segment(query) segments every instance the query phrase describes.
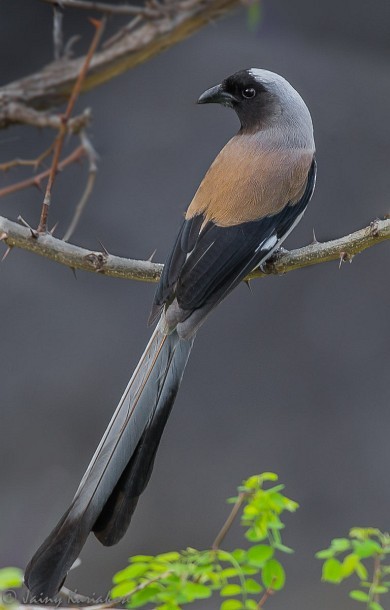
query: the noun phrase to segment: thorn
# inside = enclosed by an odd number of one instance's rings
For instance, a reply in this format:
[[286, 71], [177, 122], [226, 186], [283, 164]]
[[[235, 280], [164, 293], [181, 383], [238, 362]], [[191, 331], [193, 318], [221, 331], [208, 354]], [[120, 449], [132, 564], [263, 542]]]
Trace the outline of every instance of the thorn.
[[49, 234], [53, 236], [53, 235], [55, 231], [58, 226], [59, 222], [58, 222], [54, 224], [51, 230], [49, 230]]
[[34, 179], [33, 183], [33, 187], [34, 185], [40, 192], [44, 192], [43, 191], [41, 187], [41, 180], [39, 179]]
[[106, 248], [100, 240], [98, 238], [98, 241], [105, 255], [106, 254], [108, 257], [110, 254]]
[[73, 274], [75, 280], [76, 279], [77, 281], [76, 269], [74, 267], [70, 267], [71, 270]]
[[34, 239], [38, 239], [39, 235], [39, 233], [35, 230], [24, 220], [22, 216], [19, 215], [17, 219], [21, 225], [30, 230], [31, 234], [31, 235]]
[[12, 249], [13, 246], [8, 246], [8, 247], [3, 256], [1, 260], [1, 262], [4, 262], [7, 257]]
[[313, 240], [310, 245], [312, 245], [320, 243], [317, 238], [315, 233], [315, 229], [313, 227]]
[[71, 59], [74, 53], [73, 52], [73, 48], [78, 41], [80, 40], [81, 36], [79, 35], [73, 35], [68, 41], [65, 46], [63, 53], [63, 58], [66, 59]]
[[250, 280], [244, 280], [244, 282], [248, 288], [251, 294], [252, 294], [252, 288], [250, 282]]
[[157, 250], [156, 248], [152, 253], [150, 257], [146, 260], [149, 262], [152, 262]]
[[348, 253], [349, 252], [341, 251], [340, 253], [339, 270], [341, 267], [342, 263], [347, 262], [352, 263], [352, 261], [354, 257], [355, 256]]
[[9, 235], [5, 232], [1, 232], [3, 233], [0, 233], [0, 241], [5, 240], [8, 236]]

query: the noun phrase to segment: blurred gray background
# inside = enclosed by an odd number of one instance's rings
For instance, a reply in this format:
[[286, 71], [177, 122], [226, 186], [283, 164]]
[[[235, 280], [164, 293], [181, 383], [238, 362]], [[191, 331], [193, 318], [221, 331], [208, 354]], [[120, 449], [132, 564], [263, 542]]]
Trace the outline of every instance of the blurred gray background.
[[[332, 263], [252, 283], [252, 295], [243, 284], [222, 304], [201, 330], [161, 446], [151, 482], [141, 501], [127, 536], [118, 546], [106, 550], [91, 538], [82, 554], [83, 565], [68, 577], [67, 585], [88, 594], [105, 594], [112, 574], [125, 565], [128, 555], [210, 545], [228, 512], [225, 501], [244, 477], [267, 470], [278, 472], [288, 494], [302, 505], [296, 516], [288, 516], [284, 539], [297, 553], [284, 559], [289, 579], [285, 590], [266, 604], [273, 608], [353, 609], [356, 605], [335, 587], [320, 583], [321, 564], [312, 555], [357, 524], [390, 529], [389, 286], [389, 244], [382, 244], [355, 258], [352, 265]], [[171, 246], [182, 215], [211, 160], [237, 128], [235, 113], [219, 107], [200, 107], [193, 104], [200, 92], [243, 67], [265, 67], [283, 74], [300, 91], [313, 113], [319, 165], [317, 190], [305, 218], [288, 241], [287, 248], [310, 243], [314, 226], [319, 241], [341, 236], [390, 211], [389, 132], [389, 50], [390, 4], [384, 0], [314, 3], [307, 0], [265, 0], [259, 32], [249, 31], [245, 9], [239, 10], [162, 55], [79, 99], [78, 110], [91, 105], [94, 119], [89, 133], [100, 156], [99, 173], [94, 194], [72, 241], [96, 250], [99, 238], [113, 254], [146, 259], [157, 248], [156, 260], [163, 260]], [[24, 565], [66, 508], [150, 334], [146, 322], [155, 286], [80, 273], [76, 281], [69, 269], [22, 251], [14, 250], [0, 268], [0, 340], [1, 436], [0, 565]], [[52, 59], [50, 7], [32, 0], [15, 0], [0, 6], [0, 72], [2, 84], [30, 73]], [[57, 236], [63, 235], [84, 185], [86, 164], [68, 169], [56, 182], [50, 222], [60, 221]], [[18, 156], [35, 157], [49, 144], [54, 134], [15, 128], [0, 133], [1, 162]], [[0, 213], [14, 219], [21, 213], [33, 226], [38, 223], [42, 195], [34, 189], [0, 201]], [[91, 29], [84, 13], [65, 11], [65, 35], [81, 33], [80, 53], [90, 41]], [[25, 173], [16, 169], [0, 179], [0, 186], [19, 180]], [[242, 543], [238, 526], [226, 542], [231, 548]]]

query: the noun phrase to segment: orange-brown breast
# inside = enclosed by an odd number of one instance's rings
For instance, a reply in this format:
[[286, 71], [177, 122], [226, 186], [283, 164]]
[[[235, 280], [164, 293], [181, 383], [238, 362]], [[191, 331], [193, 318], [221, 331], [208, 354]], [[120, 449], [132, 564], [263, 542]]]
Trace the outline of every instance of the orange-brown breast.
[[211, 221], [220, 226], [230, 226], [259, 219], [265, 216], [277, 213], [288, 203], [297, 202], [303, 194], [314, 152], [301, 149], [285, 149], [271, 150], [261, 144], [258, 139], [252, 136], [237, 135], [228, 142], [210, 167], [198, 189], [186, 213], [186, 218], [190, 218], [197, 214], [204, 214], [205, 222]]

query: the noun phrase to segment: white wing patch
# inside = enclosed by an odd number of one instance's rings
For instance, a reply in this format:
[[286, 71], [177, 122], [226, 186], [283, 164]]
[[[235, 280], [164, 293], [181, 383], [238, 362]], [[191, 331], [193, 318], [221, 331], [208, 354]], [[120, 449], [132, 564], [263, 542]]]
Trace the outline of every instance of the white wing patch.
[[257, 253], [258, 251], [262, 249], [266, 250], [270, 250], [277, 244], [278, 240], [277, 235], [275, 234], [273, 235], [272, 235], [264, 241], [260, 243], [260, 245], [256, 248], [255, 252]]

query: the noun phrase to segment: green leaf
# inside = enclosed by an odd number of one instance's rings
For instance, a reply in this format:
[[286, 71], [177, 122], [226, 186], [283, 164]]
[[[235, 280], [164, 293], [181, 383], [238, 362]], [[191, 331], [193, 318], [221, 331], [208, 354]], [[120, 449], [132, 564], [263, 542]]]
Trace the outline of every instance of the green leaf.
[[247, 557], [247, 552], [242, 549], [235, 549], [231, 554], [234, 559], [239, 563], [246, 561]]
[[329, 548], [330, 549], [325, 549], [317, 552], [314, 556], [318, 559], [327, 559], [334, 556], [334, 552], [333, 550]]
[[185, 582], [181, 587], [181, 591], [185, 596], [189, 598], [189, 601], [193, 601], [195, 599], [204, 599], [209, 598], [212, 594], [211, 588], [203, 584], [191, 582]]
[[284, 569], [280, 562], [274, 559], [270, 559], [265, 565], [262, 570], [262, 577], [263, 583], [266, 588], [270, 588], [274, 590], [278, 590], [282, 589], [285, 583], [285, 574]]
[[375, 595], [377, 594], [381, 595], [382, 594], [388, 593], [388, 587], [383, 585], [376, 585], [378, 586], [373, 586], [371, 590], [371, 593]]
[[221, 589], [220, 594], [220, 595], [224, 597], [228, 597], [238, 595], [240, 595], [242, 590], [240, 585], [236, 584], [229, 584], [227, 585]]
[[247, 559], [250, 565], [257, 567], [262, 567], [266, 561], [272, 557], [274, 553], [273, 548], [267, 545], [255, 545], [250, 548], [247, 552]]
[[251, 542], [258, 542], [265, 539], [266, 537], [266, 531], [263, 530], [257, 527], [252, 527], [245, 533], [245, 537]]
[[376, 541], [368, 539], [363, 541], [354, 541], [353, 545], [355, 553], [362, 559], [366, 558], [371, 557], [376, 554], [381, 553], [382, 549], [380, 545]]
[[333, 583], [337, 583], [341, 582], [342, 578], [342, 564], [338, 560], [334, 558], [330, 558], [324, 562], [322, 570], [322, 580]]
[[245, 603], [245, 609], [248, 610], [257, 610], [258, 608], [258, 604], [255, 600], [251, 599], [247, 599]]
[[220, 571], [219, 574], [222, 578], [226, 578], [226, 579], [235, 577], [236, 576], [239, 574], [239, 570], [235, 568], [227, 568]]
[[370, 602], [368, 606], [369, 610], [384, 610], [383, 606], [377, 602], [375, 601], [371, 602]]
[[369, 600], [369, 595], [366, 593], [360, 590], [353, 590], [349, 593], [349, 597], [357, 601], [364, 602], [370, 601]]
[[246, 575], [253, 575], [258, 574], [260, 568], [248, 565], [242, 565], [241, 570], [242, 573]]
[[276, 473], [270, 472], [265, 472], [261, 474], [260, 473], [259, 478], [263, 481], [277, 481], [279, 477], [278, 476]]
[[275, 543], [273, 546], [274, 549], [278, 550], [287, 554], [293, 554], [294, 552], [295, 551], [291, 548], [286, 546], [286, 545], [279, 543]]
[[356, 567], [360, 562], [359, 563], [359, 558], [356, 554], [352, 553], [345, 557], [342, 563], [342, 577], [345, 578], [349, 577], [352, 574], [356, 571]]
[[355, 538], [361, 540], [365, 540], [369, 538], [371, 536], [377, 536], [381, 534], [381, 533], [378, 529], [374, 528], [363, 528], [355, 527], [350, 530], [349, 535], [350, 537]]
[[238, 600], [230, 599], [231, 600], [226, 600], [221, 604], [220, 609], [221, 610], [242, 610], [240, 609], [244, 607], [242, 602]]
[[260, 0], [251, 0], [251, 4], [248, 7], [247, 19], [248, 23], [248, 27], [251, 31], [256, 32], [261, 21], [262, 12], [261, 9], [261, 5]]
[[133, 563], [143, 562], [147, 562], [155, 559], [154, 556], [146, 555], [136, 555], [138, 556], [133, 556], [129, 558], [129, 561]]
[[135, 608], [140, 607], [148, 603], [153, 600], [156, 601], [158, 600], [158, 596], [161, 591], [161, 587], [153, 583], [140, 590], [133, 594], [131, 598], [129, 603], [127, 604], [129, 608]]
[[23, 582], [23, 573], [21, 569], [14, 567], [9, 567], [0, 569], [0, 590], [5, 590], [9, 588], [17, 588], [22, 586]]
[[250, 594], [256, 594], [261, 592], [263, 588], [262, 587], [256, 580], [250, 578], [245, 580], [245, 591]]
[[163, 604], [156, 607], [156, 610], [181, 610], [180, 606], [178, 604], [177, 605], [173, 599], [170, 599]]
[[120, 583], [113, 587], [110, 593], [110, 596], [114, 599], [126, 597], [130, 595], [134, 590], [136, 586], [136, 582], [134, 581], [129, 581], [129, 580]]
[[351, 542], [349, 539], [345, 538], [336, 538], [331, 541], [331, 548], [335, 550], [337, 552], [343, 552], [349, 550], [351, 547]]
[[367, 580], [368, 576], [368, 573], [366, 568], [360, 561], [356, 564], [355, 569], [355, 571], [358, 577], [362, 580]]
[[172, 562], [180, 560], [181, 555], [177, 552], [169, 552], [157, 555], [155, 559], [165, 562]]
[[142, 576], [150, 569], [150, 565], [145, 563], [134, 563], [125, 568], [114, 575], [113, 580], [114, 584], [118, 584], [124, 581], [133, 579]]

